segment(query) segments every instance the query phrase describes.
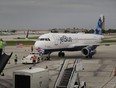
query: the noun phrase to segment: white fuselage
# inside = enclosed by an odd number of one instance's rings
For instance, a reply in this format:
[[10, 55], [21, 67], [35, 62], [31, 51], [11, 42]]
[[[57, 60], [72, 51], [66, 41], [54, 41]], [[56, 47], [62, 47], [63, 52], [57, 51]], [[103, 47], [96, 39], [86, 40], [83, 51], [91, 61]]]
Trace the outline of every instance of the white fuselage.
[[91, 34], [79, 33], [75, 34], [71, 33], [49, 33], [47, 34], [41, 35], [35, 43], [34, 45], [36, 49], [41, 48], [45, 50], [61, 51], [67, 51], [75, 49], [76, 50], [75, 48], [78, 47], [95, 46], [98, 46], [100, 44], [101, 40], [103, 37], [102, 35]]

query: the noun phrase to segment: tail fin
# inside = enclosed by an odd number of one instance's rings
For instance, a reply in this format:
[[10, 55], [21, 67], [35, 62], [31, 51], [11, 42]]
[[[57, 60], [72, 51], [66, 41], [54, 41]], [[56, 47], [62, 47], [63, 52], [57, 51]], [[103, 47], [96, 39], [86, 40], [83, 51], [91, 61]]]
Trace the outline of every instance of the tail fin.
[[103, 18], [102, 17], [104, 16], [100, 16], [98, 21], [97, 26], [95, 30], [94, 34], [102, 35], [102, 28], [103, 22]]

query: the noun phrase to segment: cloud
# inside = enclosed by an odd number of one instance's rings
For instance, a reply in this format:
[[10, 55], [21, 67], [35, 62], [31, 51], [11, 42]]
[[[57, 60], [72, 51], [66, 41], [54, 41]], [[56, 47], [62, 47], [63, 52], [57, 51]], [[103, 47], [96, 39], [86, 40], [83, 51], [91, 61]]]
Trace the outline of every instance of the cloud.
[[103, 14], [107, 17], [108, 20], [106, 20], [111, 22], [110, 24], [108, 23], [110, 26], [111, 27], [116, 27], [114, 24], [115, 24], [116, 6], [115, 7], [116, 1], [114, 0], [1, 0], [0, 3], [0, 26], [1, 28], [5, 27], [10, 28], [8, 27], [15, 28], [27, 28], [31, 26], [33, 28], [49, 28], [56, 27], [60, 28], [65, 27], [65, 28], [70, 27], [77, 27], [92, 28], [94, 27], [99, 15], [102, 13]]

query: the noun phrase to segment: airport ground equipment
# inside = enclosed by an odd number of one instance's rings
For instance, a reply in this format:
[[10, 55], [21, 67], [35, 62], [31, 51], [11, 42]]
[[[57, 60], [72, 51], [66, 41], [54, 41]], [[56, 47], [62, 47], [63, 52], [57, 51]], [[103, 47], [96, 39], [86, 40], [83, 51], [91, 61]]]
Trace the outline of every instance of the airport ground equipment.
[[[8, 55], [5, 53], [4, 53], [0, 55], [0, 73], [3, 71], [8, 61], [12, 55], [12, 53], [9, 55]], [[1, 50], [1, 52], [2, 52], [2, 51]]]
[[65, 59], [63, 63], [57, 78], [56, 82], [54, 86], [54, 88], [85, 88], [86, 87], [86, 83], [84, 81], [80, 82], [79, 73], [78, 71], [83, 68], [82, 67], [81, 65], [80, 67], [80, 65], [76, 59], [75, 60], [73, 64], [71, 65], [68, 64], [68, 60]]
[[28, 69], [18, 70], [13, 72], [13, 88], [48, 88], [49, 87], [49, 83], [48, 70], [43, 68], [35, 68], [33, 67], [32, 69]]
[[36, 52], [32, 52], [27, 56], [22, 58], [22, 61], [21, 59], [22, 64], [26, 64], [31, 63], [32, 65], [33, 62], [33, 58], [35, 54], [36, 57], [36, 63], [42, 62], [41, 61], [42, 58], [41, 53]]

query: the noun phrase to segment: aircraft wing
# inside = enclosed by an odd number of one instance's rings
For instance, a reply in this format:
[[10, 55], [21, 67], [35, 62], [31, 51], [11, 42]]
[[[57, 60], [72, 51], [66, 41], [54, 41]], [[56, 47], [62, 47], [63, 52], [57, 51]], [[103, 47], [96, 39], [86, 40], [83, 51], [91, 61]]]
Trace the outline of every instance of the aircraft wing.
[[113, 43], [101, 43], [101, 45], [109, 46], [112, 45], [116, 45], [116, 42], [111, 42]]
[[112, 36], [114, 37], [110, 36], [112, 37], [107, 36], [109, 37], [104, 37], [102, 41], [101, 45], [109, 46], [110, 45], [116, 45], [116, 37]]
[[82, 47], [86, 46], [84, 47], [89, 46], [93, 46], [94, 45], [99, 46], [101, 44], [88, 44], [90, 45], [86, 44], [72, 44], [68, 46], [68, 48], [81, 47]]
[[[67, 47], [70, 48], [80, 47], [93, 46], [93, 44], [88, 44], [90, 45], [84, 44], [72, 44]], [[99, 44], [94, 44], [97, 46], [105, 46], [116, 45], [116, 43], [103, 43]]]
[[105, 36], [103, 39], [103, 40], [108, 39], [115, 39], [116, 37], [116, 36]]

